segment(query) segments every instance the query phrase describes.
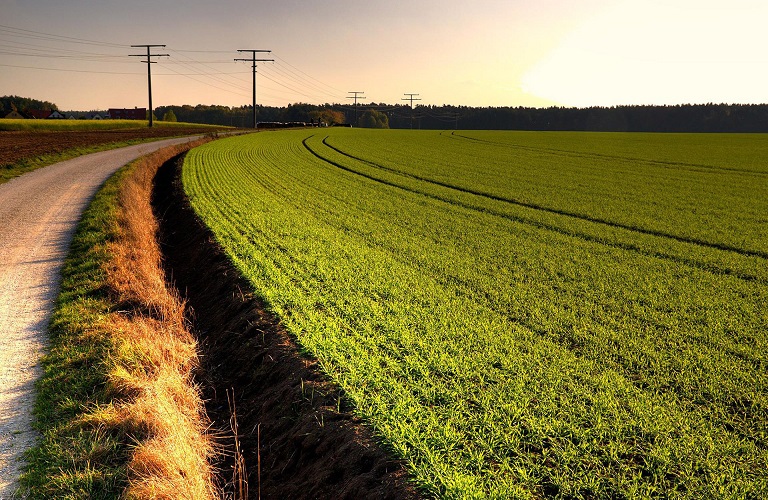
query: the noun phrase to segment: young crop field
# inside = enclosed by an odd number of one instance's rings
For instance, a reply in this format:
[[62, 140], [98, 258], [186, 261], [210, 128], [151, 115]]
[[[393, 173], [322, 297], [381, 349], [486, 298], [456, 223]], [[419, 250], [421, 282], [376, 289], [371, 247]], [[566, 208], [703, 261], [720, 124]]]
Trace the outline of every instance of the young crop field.
[[188, 153], [183, 172], [184, 187], [194, 207], [254, 289], [350, 399], [359, 414], [394, 455], [406, 459], [415, 481], [427, 495], [448, 498], [765, 498], [768, 494], [768, 167], [768, 136], [576, 133], [325, 130], [317, 129], [246, 135], [213, 142]]

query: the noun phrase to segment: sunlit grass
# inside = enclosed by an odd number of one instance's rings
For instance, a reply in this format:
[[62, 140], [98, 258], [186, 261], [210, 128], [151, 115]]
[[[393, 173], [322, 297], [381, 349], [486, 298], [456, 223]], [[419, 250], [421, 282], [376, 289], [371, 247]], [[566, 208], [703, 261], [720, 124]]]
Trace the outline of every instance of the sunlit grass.
[[[155, 235], [156, 226], [149, 202], [155, 168], [190, 145], [167, 148], [120, 170], [106, 182], [87, 209], [73, 239], [71, 250], [62, 272], [63, 281], [49, 330], [50, 349], [43, 361], [44, 375], [37, 384], [36, 427], [42, 436], [38, 444], [27, 453], [28, 465], [21, 479], [20, 498], [116, 499], [121, 498], [207, 499], [216, 497], [209, 460], [213, 453], [198, 387], [192, 381], [192, 371], [197, 365], [196, 343], [186, 328], [183, 303], [165, 287]], [[131, 304], [140, 312], [129, 311]]]
[[595, 134], [312, 130], [253, 135], [223, 140], [194, 150], [187, 157], [182, 179], [193, 205], [256, 291], [354, 402], [358, 412], [396, 454], [407, 459], [416, 480], [429, 494], [449, 498], [630, 498], [660, 496], [683, 498], [758, 498], [768, 494], [768, 336], [768, 260], [765, 255], [768, 182], [758, 159], [767, 139], [760, 136], [686, 136]]

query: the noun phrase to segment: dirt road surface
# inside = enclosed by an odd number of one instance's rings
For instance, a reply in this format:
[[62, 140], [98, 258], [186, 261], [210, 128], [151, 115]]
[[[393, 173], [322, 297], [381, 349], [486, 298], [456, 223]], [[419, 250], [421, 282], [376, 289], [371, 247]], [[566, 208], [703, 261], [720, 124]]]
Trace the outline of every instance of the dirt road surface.
[[11, 165], [21, 160], [41, 155], [61, 153], [71, 149], [138, 139], [146, 139], [168, 137], [201, 133], [199, 127], [191, 127], [179, 126], [171, 127], [137, 128], [109, 130], [79, 131], [4, 131], [0, 133], [0, 168], [6, 165]]
[[34, 444], [36, 436], [31, 426], [34, 400], [34, 384], [41, 372], [39, 362], [46, 349], [46, 330], [60, 283], [60, 271], [76, 226], [84, 209], [100, 185], [118, 168], [135, 159], [165, 146], [187, 142], [190, 138], [177, 138], [92, 154], [63, 162], [26, 174], [0, 186], [0, 499], [12, 498], [22, 466], [23, 452]]

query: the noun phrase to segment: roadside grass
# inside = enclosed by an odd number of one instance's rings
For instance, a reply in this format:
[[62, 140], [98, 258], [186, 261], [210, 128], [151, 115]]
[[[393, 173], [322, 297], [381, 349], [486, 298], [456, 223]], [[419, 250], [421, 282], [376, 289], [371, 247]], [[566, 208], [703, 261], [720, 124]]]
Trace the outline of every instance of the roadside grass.
[[[0, 119], [0, 131], [100, 131], [120, 129], [148, 128], [148, 120], [40, 120], [18, 119]], [[172, 122], [154, 121], [154, 126], [160, 128], [187, 127], [199, 127], [203, 129], [214, 129], [229, 128], [223, 126], [181, 122]]]
[[191, 377], [197, 365], [196, 345], [185, 326], [182, 302], [165, 287], [149, 199], [154, 172], [163, 162], [195, 144], [164, 149], [133, 163], [110, 178], [96, 195], [78, 227], [62, 273], [62, 285], [49, 330], [50, 351], [43, 361], [44, 375], [37, 385], [36, 426], [41, 435], [38, 445], [27, 453], [28, 466], [21, 479], [20, 495], [32, 498], [216, 498], [209, 461], [214, 452], [199, 392]]

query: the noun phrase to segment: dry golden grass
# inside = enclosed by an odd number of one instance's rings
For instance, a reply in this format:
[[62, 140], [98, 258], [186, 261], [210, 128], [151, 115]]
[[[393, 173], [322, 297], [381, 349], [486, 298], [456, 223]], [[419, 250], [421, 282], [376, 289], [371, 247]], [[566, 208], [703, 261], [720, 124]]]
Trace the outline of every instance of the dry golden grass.
[[111, 362], [110, 382], [117, 394], [119, 403], [89, 416], [105, 425], [125, 427], [137, 440], [129, 466], [129, 485], [124, 494], [125, 498], [148, 499], [205, 499], [218, 497], [211, 460], [215, 451], [199, 390], [195, 385], [193, 375], [198, 365], [197, 346], [185, 323], [183, 303], [175, 292], [166, 286], [159, 247], [156, 238], [157, 226], [150, 204], [153, 177], [160, 165], [187, 147], [164, 149], [139, 161], [121, 187], [118, 208], [119, 237], [108, 247], [113, 259], [108, 270], [108, 283], [127, 310], [112, 313], [105, 320], [105, 325], [113, 333], [115, 349]]

